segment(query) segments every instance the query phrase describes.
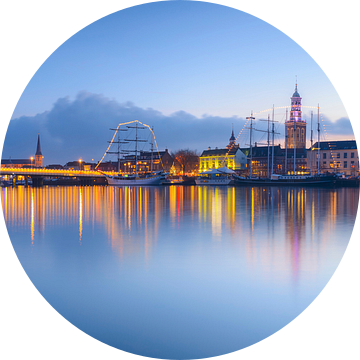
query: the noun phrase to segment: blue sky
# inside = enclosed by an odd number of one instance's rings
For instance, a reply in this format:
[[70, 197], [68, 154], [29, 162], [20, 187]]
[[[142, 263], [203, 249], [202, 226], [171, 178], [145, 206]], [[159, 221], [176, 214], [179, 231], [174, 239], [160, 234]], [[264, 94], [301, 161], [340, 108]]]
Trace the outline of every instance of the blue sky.
[[[243, 127], [245, 117], [269, 108], [287, 106], [294, 89], [296, 75], [303, 105], [312, 106], [320, 105], [323, 123], [327, 124], [327, 133], [330, 138], [353, 138], [351, 126], [341, 101], [328, 78], [307, 53], [282, 32], [255, 17], [234, 9], [210, 3], [179, 1], [171, 1], [141, 5], [126, 9], [99, 20], [77, 33], [56, 50], [44, 63], [27, 86], [13, 114], [4, 146], [3, 157], [24, 158], [30, 157], [35, 149], [37, 133], [41, 135], [45, 163], [63, 163], [80, 157], [87, 161], [101, 158], [111, 134], [108, 129], [120, 122], [138, 119], [154, 125], [160, 149], [168, 148], [172, 151], [185, 147], [201, 151], [209, 146], [223, 147], [227, 144], [233, 123], [236, 136]], [[282, 144], [285, 110], [276, 110], [277, 130], [281, 133], [275, 141]], [[310, 120], [310, 110], [304, 107], [304, 118]], [[242, 146], [247, 142], [244, 136], [238, 140]], [[264, 111], [257, 119], [268, 117]], [[265, 127], [264, 123], [258, 122], [258, 127]], [[259, 136], [258, 141], [263, 141], [263, 135]]]

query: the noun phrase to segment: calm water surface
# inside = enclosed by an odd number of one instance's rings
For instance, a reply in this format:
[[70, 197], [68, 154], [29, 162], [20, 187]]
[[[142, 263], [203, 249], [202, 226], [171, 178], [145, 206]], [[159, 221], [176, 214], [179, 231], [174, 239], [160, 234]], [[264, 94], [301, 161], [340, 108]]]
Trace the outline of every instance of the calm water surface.
[[29, 277], [40, 292], [57, 311], [77, 327], [104, 343], [132, 353], [159, 358], [198, 358], [214, 356], [235, 351], [258, 342], [285, 326], [306, 308], [322, 290], [339, 264], [351, 236], [358, 205], [359, 189], [341, 189], [198, 187], [82, 187], [2, 188], [2, 205], [10, 238], [21, 263]]

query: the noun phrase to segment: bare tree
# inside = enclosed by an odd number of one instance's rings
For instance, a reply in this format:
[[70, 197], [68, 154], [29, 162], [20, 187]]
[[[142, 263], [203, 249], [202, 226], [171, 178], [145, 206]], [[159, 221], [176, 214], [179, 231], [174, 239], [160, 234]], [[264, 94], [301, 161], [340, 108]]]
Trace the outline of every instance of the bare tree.
[[195, 172], [197, 172], [199, 167], [199, 155], [196, 151], [196, 150], [185, 149], [181, 149], [176, 151], [176, 152], [171, 154], [174, 160], [174, 165], [177, 173], [179, 173], [184, 174], [182, 175], [189, 174]]

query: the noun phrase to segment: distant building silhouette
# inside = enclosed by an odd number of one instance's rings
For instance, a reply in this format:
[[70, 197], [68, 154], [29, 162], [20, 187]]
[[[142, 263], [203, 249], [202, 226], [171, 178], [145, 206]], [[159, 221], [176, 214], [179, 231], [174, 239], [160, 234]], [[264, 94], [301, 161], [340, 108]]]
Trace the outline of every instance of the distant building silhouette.
[[41, 150], [40, 142], [40, 138], [38, 134], [37, 146], [35, 156], [35, 160], [32, 156], [30, 159], [2, 159], [1, 162], [1, 167], [23, 168], [42, 167], [43, 162], [43, 158]]

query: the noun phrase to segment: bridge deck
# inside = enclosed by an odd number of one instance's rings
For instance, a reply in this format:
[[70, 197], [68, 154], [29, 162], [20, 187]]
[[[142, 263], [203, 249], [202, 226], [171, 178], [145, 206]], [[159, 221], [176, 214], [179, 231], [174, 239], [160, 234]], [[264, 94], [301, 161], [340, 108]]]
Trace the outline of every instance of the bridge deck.
[[97, 171], [77, 170], [69, 170], [45, 169], [23, 168], [16, 168], [2, 167], [0, 170], [0, 175], [14, 175], [31, 176], [54, 177], [104, 177], [104, 174], [112, 175], [116, 174], [113, 172], [103, 172], [101, 173]]

